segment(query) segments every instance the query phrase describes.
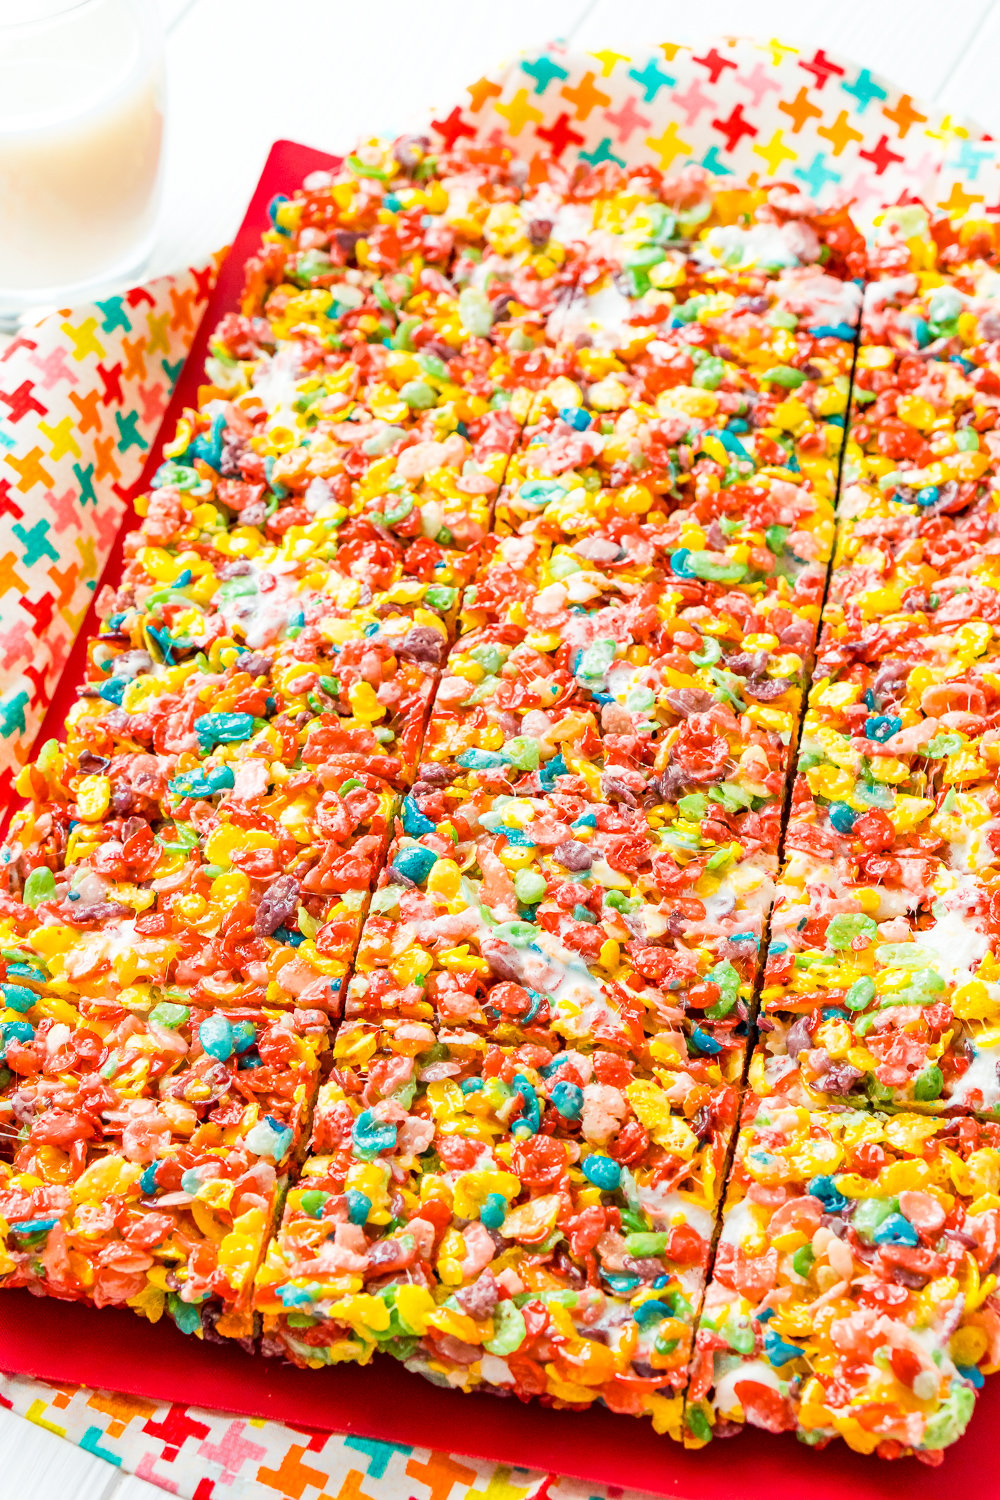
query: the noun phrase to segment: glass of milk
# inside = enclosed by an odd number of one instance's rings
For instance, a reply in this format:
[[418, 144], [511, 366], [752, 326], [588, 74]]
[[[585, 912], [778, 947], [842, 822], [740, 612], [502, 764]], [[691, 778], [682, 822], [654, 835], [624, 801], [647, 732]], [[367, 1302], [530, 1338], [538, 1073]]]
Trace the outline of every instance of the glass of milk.
[[159, 192], [164, 99], [163, 38], [157, 0], [0, 0], [0, 328], [12, 329], [29, 306], [65, 306], [126, 283], [142, 270], [152, 248]]

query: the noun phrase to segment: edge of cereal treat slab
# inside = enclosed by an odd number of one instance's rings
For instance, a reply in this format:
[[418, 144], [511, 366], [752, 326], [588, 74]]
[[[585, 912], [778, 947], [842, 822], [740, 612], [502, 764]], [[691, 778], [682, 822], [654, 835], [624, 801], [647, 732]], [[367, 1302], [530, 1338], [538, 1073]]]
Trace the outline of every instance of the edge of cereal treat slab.
[[[94, 600], [80, 625], [73, 647], [66, 659], [28, 761], [33, 760], [40, 747], [62, 729], [65, 715], [75, 700], [74, 683], [84, 680], [88, 641], [98, 632], [96, 600], [103, 587], [121, 573], [124, 538], [137, 521], [132, 499], [149, 491], [153, 475], [163, 460], [163, 447], [167, 445], [185, 408], [197, 405], [197, 391], [204, 378], [204, 364], [213, 330], [227, 310], [238, 305], [243, 287], [246, 263], [253, 254], [268, 220], [267, 207], [274, 195], [289, 184], [301, 182], [312, 171], [335, 168], [343, 160], [342, 156], [282, 138], [271, 145], [244, 217], [220, 265], [218, 275], [145, 465], [133, 489], [116, 539], [94, 593]], [[10, 817], [22, 800], [13, 794], [9, 804], [0, 809], [0, 832], [5, 833]]]
[[[596, 1409], [581, 1414], [442, 1390], [385, 1360], [365, 1368], [312, 1371], [249, 1358], [238, 1348], [191, 1341], [165, 1321], [138, 1329], [132, 1314], [114, 1309], [96, 1310], [13, 1292], [5, 1294], [0, 1340], [0, 1361], [6, 1370], [169, 1402], [182, 1387], [186, 1403], [292, 1423], [298, 1429], [339, 1432], [392, 1445], [444, 1452], [460, 1451], [476, 1458], [520, 1465], [591, 1482], [621, 1485], [683, 1500], [729, 1500], [734, 1459], [744, 1465], [743, 1492], [753, 1500], [798, 1500], [805, 1492], [819, 1500], [929, 1500], [940, 1496], [942, 1478], [955, 1485], [976, 1483], [982, 1467], [979, 1446], [968, 1435], [950, 1449], [942, 1469], [930, 1470], [912, 1459], [878, 1465], [833, 1443], [818, 1465], [814, 1454], [787, 1435], [746, 1432], [733, 1447], [721, 1442], [695, 1452], [657, 1437], [650, 1425], [636, 1422], [625, 1428], [613, 1412]], [[1000, 1388], [988, 1382], [976, 1428], [983, 1430], [1000, 1415]]]

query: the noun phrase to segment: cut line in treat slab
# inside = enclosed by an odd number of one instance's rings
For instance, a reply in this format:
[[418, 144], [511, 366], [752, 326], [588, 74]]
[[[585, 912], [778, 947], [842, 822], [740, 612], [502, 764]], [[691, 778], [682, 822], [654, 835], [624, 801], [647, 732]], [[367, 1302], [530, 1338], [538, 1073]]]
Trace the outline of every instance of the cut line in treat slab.
[[[912, 1100], [901, 1094], [881, 1101], [876, 1098], [848, 1096], [839, 1079], [836, 1088], [831, 1080], [828, 1092], [824, 1094], [822, 1077], [818, 1079], [811, 1092], [804, 1088], [787, 1096], [781, 1093], [770, 1095], [766, 1093], [759, 1100], [756, 1121], [746, 1116], [741, 1116], [741, 1132], [737, 1148], [747, 1132], [752, 1132], [757, 1122], [763, 1122], [766, 1134], [769, 1124], [769, 1116], [773, 1117], [771, 1123], [779, 1135], [782, 1130], [805, 1130], [808, 1135], [808, 1122], [827, 1126], [831, 1141], [838, 1131], [854, 1132], [858, 1142], [867, 1136], [875, 1154], [872, 1163], [864, 1169], [863, 1174], [852, 1179], [848, 1176], [842, 1180], [848, 1196], [841, 1195], [832, 1177], [824, 1177], [821, 1172], [807, 1187], [807, 1197], [801, 1197], [796, 1201], [803, 1206], [807, 1204], [820, 1215], [820, 1220], [824, 1219], [828, 1207], [831, 1218], [835, 1218], [841, 1209], [850, 1212], [858, 1210], [854, 1217], [862, 1251], [861, 1259], [870, 1258], [872, 1245], [880, 1247], [877, 1252], [878, 1257], [888, 1254], [896, 1266], [895, 1280], [903, 1287], [922, 1287], [926, 1282], [922, 1274], [923, 1264], [922, 1256], [926, 1256], [928, 1242], [934, 1248], [935, 1233], [949, 1225], [946, 1217], [938, 1218], [938, 1208], [944, 1214], [944, 1204], [954, 1200], [944, 1198], [940, 1205], [932, 1194], [926, 1200], [932, 1216], [926, 1220], [922, 1230], [918, 1230], [917, 1225], [921, 1220], [921, 1206], [924, 1200], [917, 1193], [901, 1203], [903, 1211], [898, 1218], [898, 1238], [896, 1221], [889, 1222], [889, 1217], [901, 1201], [893, 1197], [893, 1189], [888, 1184], [888, 1180], [895, 1172], [894, 1186], [903, 1191], [913, 1187], [920, 1187], [936, 1183], [935, 1169], [928, 1157], [937, 1159], [937, 1151], [928, 1149], [934, 1144], [934, 1138], [940, 1136], [942, 1142], [958, 1143], [967, 1137], [973, 1142], [983, 1141], [991, 1142], [995, 1131], [995, 1111], [991, 1108], [977, 1108], [965, 1097], [959, 1099], [956, 1095], [949, 1105], [948, 1097], [943, 1097], [941, 1105], [936, 1108], [933, 1102], [942, 1092], [942, 1075], [939, 1069], [930, 1069], [925, 1079], [922, 1074]], [[961, 1427], [971, 1411], [973, 1397], [972, 1388], [981, 1382], [982, 1376], [978, 1371], [969, 1367], [965, 1352], [977, 1346], [977, 1336], [970, 1333], [967, 1324], [963, 1321], [951, 1342], [956, 1355], [956, 1364], [950, 1373], [951, 1390], [944, 1403], [935, 1413], [933, 1419], [933, 1434], [920, 1446], [935, 1447], [939, 1440], [947, 1442], [952, 1439], [944, 1433], [954, 1431], [955, 1424]], [[970, 442], [962, 442], [957, 445], [959, 450], [958, 457], [946, 456], [955, 452], [955, 447], [947, 443], [948, 425], [945, 421], [943, 425], [944, 447], [937, 450], [942, 456], [932, 470], [916, 478], [909, 491], [900, 493], [897, 498], [911, 504], [916, 483], [935, 486], [922, 492], [917, 504], [935, 507], [940, 502], [951, 502], [951, 508], [961, 511], [963, 496], [954, 492], [960, 485], [954, 481], [975, 480], [983, 471], [982, 466], [969, 465], [966, 472], [962, 472], [963, 460], [961, 454], [977, 450], [977, 445], [974, 433]], [[763, 1426], [772, 1421], [779, 1426], [786, 1422], [792, 1415], [785, 1405], [785, 1387], [780, 1388], [771, 1369], [767, 1372], [773, 1383], [772, 1387], [756, 1385], [756, 1398], [760, 1405], [760, 1417]], [[904, 1167], [901, 1160], [899, 1172], [887, 1171], [886, 1186], [877, 1188], [867, 1179], [880, 1175], [877, 1170], [880, 1156], [885, 1157], [881, 1145], [875, 1145], [883, 1131], [895, 1148], [902, 1145], [908, 1136], [912, 1139], [908, 1149], [912, 1154], [910, 1163]], [[875, 1435], [865, 1429], [864, 1421], [859, 1425], [848, 1411], [841, 1409], [834, 1424], [846, 1437], [850, 1428], [848, 1440], [862, 1451], [870, 1451], [879, 1444]], [[829, 1420], [830, 1412], [824, 1410], [825, 1400], [820, 1386], [814, 1383], [808, 1398], [804, 1395], [805, 1408], [799, 1415], [803, 1429], [810, 1431], [823, 1426]], [[971, 346], [957, 355], [951, 352], [952, 345], [947, 340], [946, 328], [937, 372], [949, 368], [951, 361], [956, 360], [971, 373], [977, 373], [972, 347], [977, 343], [973, 332], [967, 332], [964, 340]], [[776, 1357], [771, 1363], [780, 1366], [797, 1358], [803, 1352], [793, 1343], [783, 1342], [783, 1334], [788, 1334], [788, 1326], [782, 1329], [779, 1317], [775, 1321], [777, 1332], [768, 1324], [769, 1334], [765, 1334], [765, 1345], [769, 1336], [773, 1339]], [[867, 916], [854, 919], [848, 916], [843, 916], [838, 919], [844, 925], [832, 943], [834, 949], [849, 945], [840, 939], [850, 937], [847, 924], [854, 920], [861, 924], [867, 924], [865, 935], [869, 945], [875, 938], [875, 923]], [[948, 298], [950, 311], [942, 316], [946, 321], [957, 316], [961, 309], [961, 301], [954, 289], [947, 281], [943, 281], [934, 296], [943, 305]], [[848, 995], [847, 1004], [851, 1011], [862, 1009], [868, 1004], [874, 993], [874, 988], [870, 979], [858, 980], [857, 993]], [[929, 1394], [932, 1387], [939, 1385], [934, 1364], [927, 1367], [925, 1380], [920, 1374], [921, 1361], [914, 1353], [914, 1361], [910, 1373], [919, 1384], [920, 1390]], [[808, 1246], [810, 1229], [801, 1240], [803, 1261], [800, 1266], [797, 1261], [794, 1268], [799, 1285], [807, 1284], [812, 1253]], [[972, 1002], [986, 1006], [988, 999], [984, 986], [980, 984], [976, 996], [971, 993], [976, 986], [965, 986], [969, 992], [963, 1000], [963, 1006], [971, 1008], [958, 1013], [975, 1017], [978, 1013]], [[989, 1207], [992, 1200], [988, 1187], [986, 1196], [976, 1196], [974, 1201], [962, 1208], [961, 1213], [969, 1213], [968, 1227], [970, 1231], [974, 1226], [976, 1214]], [[849, 580], [850, 562], [843, 563], [838, 555], [832, 559], [831, 579], [840, 571], [838, 586], [842, 600]], [[890, 735], [901, 729], [903, 721], [898, 717], [882, 719], [874, 717], [871, 737], [875, 739], [883, 729]], [[872, 350], [873, 359], [869, 363], [874, 368], [874, 356], [890, 353], [885, 349], [877, 346], [887, 344], [887, 340], [863, 338], [859, 344], [858, 359], [865, 351]], [[849, 1255], [845, 1254], [846, 1246], [842, 1246], [836, 1256], [830, 1255], [831, 1268], [836, 1261], [841, 1272], [847, 1274], [852, 1281], [856, 1274]], [[739, 1206], [735, 1205], [731, 1214], [734, 1232], [738, 1221], [741, 1229], [750, 1238], [759, 1237], [760, 1224], [755, 1227], [752, 1218], [744, 1224], [739, 1218]], [[897, 939], [909, 936], [918, 938], [916, 953], [926, 953], [928, 963], [935, 952], [934, 947], [921, 948], [919, 943], [920, 929], [913, 924], [908, 930], [893, 935]], [[923, 431], [931, 423], [931, 415], [925, 418], [923, 410], [918, 411], [917, 398], [906, 395], [907, 416], [920, 415]], [[948, 1349], [943, 1346], [935, 1351], [934, 1359], [939, 1372], [950, 1368]], [[894, 1433], [888, 1448], [898, 1441], [905, 1443], [910, 1441], [897, 1422], [895, 1426], [882, 1429]], [[988, 1049], [981, 1055], [992, 1080], [989, 1087], [995, 1092], [994, 1061]], [[841, 513], [841, 536], [849, 536], [853, 524], [853, 516]], [[963, 960], [962, 951], [957, 945], [959, 940], [956, 932], [953, 946], [956, 946], [954, 962], [959, 969], [968, 968], [968, 963]], [[850, 418], [858, 427], [867, 426], [863, 416], [858, 419], [857, 414], [860, 403], [852, 402]], [[984, 933], [980, 945], [970, 950], [973, 962], [980, 956], [982, 951], [989, 951]], [[908, 1336], [905, 1322], [896, 1326], [893, 1336], [905, 1344]], [[936, 352], [930, 349], [924, 368], [928, 375], [928, 389]], [[730, 1258], [741, 1253], [738, 1233], [733, 1244], [729, 1244], [727, 1253]], [[905, 1385], [909, 1382], [900, 1373], [904, 1365], [898, 1361], [893, 1367], [893, 1375]], [[788, 1015], [796, 1016], [795, 1006], [791, 1004], [785, 1008], [785, 1021], [776, 1023], [787, 1028], [789, 1024]], [[815, 692], [817, 704], [820, 700], [821, 684], [814, 681], [810, 694], [810, 705]], [[875, 716], [880, 712], [879, 705], [866, 699], [868, 714]], [[983, 1289], [983, 1296], [988, 1298], [991, 1294], [993, 1279], [990, 1275]], [[927, 805], [918, 805], [917, 799], [909, 798], [915, 810], [926, 815]], [[865, 1064], [851, 1055], [850, 1061], [857, 1066], [852, 1070], [858, 1078], [857, 1067], [863, 1068]], [[727, 1261], [726, 1284], [732, 1286], [732, 1266]], [[766, 1176], [758, 1180], [765, 1194], [757, 1201], [766, 1202]], [[971, 492], [964, 497], [967, 503], [973, 503], [975, 484], [967, 487]], [[750, 1085], [748, 1104], [756, 1097], [753, 1093], [753, 1080], [748, 1077], [745, 1082]], [[825, 1242], [817, 1244], [814, 1240], [818, 1255], [823, 1255], [827, 1247]], [[755, 1371], [744, 1365], [745, 1374], [753, 1384]], [[900, 948], [892, 949], [892, 957], [915, 950]], [[904, 469], [902, 475], [894, 476], [896, 485], [902, 484], [907, 477]], [[971, 691], [964, 691], [958, 702], [971, 701]], [[929, 986], [925, 1004], [934, 999], [935, 989]], [[759, 1023], [754, 1043], [759, 1042], [762, 1034], [767, 1035]], [[984, 768], [981, 773], [987, 784], [993, 780], [990, 773]], [[726, 1401], [732, 1402], [732, 1383], [726, 1387]], [[789, 1204], [788, 1224], [794, 1223], [793, 1205]], [[827, 1184], [833, 1189], [828, 1205], [823, 1196], [827, 1191]], [[843, 806], [842, 811], [843, 818], [849, 824], [849, 807]], [[780, 993], [774, 1002], [776, 1013], [781, 1013]], [[734, 1187], [732, 1171], [727, 1181], [727, 1193]], [[891, 1240], [896, 1248], [886, 1252], [882, 1247]], [[897, 1300], [906, 1300], [907, 1293], [902, 1290], [896, 1294]], [[834, 824], [838, 832], [849, 832], [849, 826], [842, 830], [840, 821]], [[985, 1263], [980, 1262], [982, 1269], [988, 1269], [990, 1257], [987, 1253]], [[794, 1296], [794, 1288], [785, 1287], [784, 1292], [789, 1296]], [[762, 998], [758, 993], [758, 1024], [762, 1019], [759, 1007]], [[976, 1243], [970, 1232], [966, 1236], [970, 1246]], [[721, 1234], [716, 1243], [716, 1257], [720, 1252]], [[831, 1147], [831, 1160], [836, 1164], [838, 1157]], [[718, 1327], [717, 1323], [708, 1324], [710, 1334]], [[922, 342], [927, 342], [927, 331], [924, 323]], [[941, 779], [939, 774], [935, 782], [935, 788], [939, 793], [943, 789], [936, 783]], [[938, 990], [945, 989], [939, 978], [936, 982]], [[967, 1414], [961, 1418], [957, 1416], [959, 1407]], [[891, 957], [886, 949], [886, 962], [891, 966]], [[993, 1310], [987, 1309], [984, 1316], [993, 1317]], [[863, 574], [857, 587], [865, 587]], [[837, 1010], [836, 1000], [831, 997], [835, 1015]], [[950, 1326], [944, 1329], [945, 1338], [952, 1330]], [[942, 952], [938, 956], [942, 962], [948, 961]], [[967, 351], [971, 359], [967, 362], [962, 356]], [[950, 486], [950, 494], [942, 488], [946, 483]], [[772, 1315], [776, 1309], [772, 1305], [767, 1316]], [[986, 702], [979, 693], [984, 712]], [[926, 1140], [929, 1144], [926, 1151], [921, 1143]], [[835, 1407], [838, 1403], [835, 1396], [830, 1405]], [[919, 384], [919, 363], [915, 382]], [[781, 1249], [795, 1248], [791, 1245], [782, 1245]], [[736, 1349], [738, 1344], [732, 1341], [730, 1348]], [[962, 522], [956, 521], [956, 534]], [[940, 1114], [942, 1108], [948, 1109], [948, 1114]], [[913, 441], [919, 443], [919, 439], [911, 433]], [[971, 418], [971, 412], [967, 412], [964, 420]], [[929, 607], [933, 611], [936, 606], [932, 601]], [[788, 1053], [792, 1053], [790, 1036]], [[949, 465], [954, 465], [953, 472], [949, 473]], [[899, 776], [890, 778], [890, 782], [898, 780]], [[811, 708], [807, 706], [806, 715], [812, 712]], [[759, 1324], [764, 1325], [763, 1312]], [[904, 957], [899, 957], [900, 964], [904, 964]], [[868, 990], [861, 989], [863, 984], [869, 986]], [[836, 1274], [828, 1267], [827, 1274]], [[738, 1374], [741, 1368], [737, 1362], [736, 1369]], [[924, 1324], [918, 1322], [918, 1328], [924, 1328]], [[753, 1346], [752, 1340], [748, 1347], [752, 1352]], [[901, 409], [904, 403], [902, 397], [899, 404]], [[924, 403], [925, 409], [930, 413], [930, 408]], [[858, 1329], [863, 1320], [859, 1316]], [[956, 741], [962, 740], [960, 735], [955, 737]], [[762, 1153], [762, 1160], [766, 1159], [766, 1153]], [[862, 1147], [861, 1157], [867, 1147]], [[961, 1317], [961, 1307], [956, 1315]], [[849, 1406], [854, 1407], [856, 1402], [852, 1401]], [[900, 775], [906, 769], [902, 765]], [[986, 272], [990, 277], [996, 273]], [[982, 424], [989, 428], [990, 422]], [[952, 399], [952, 410], [956, 402]], [[786, 832], [790, 831], [786, 821]], [[796, 1114], [800, 1119], [796, 1125]], [[864, 1249], [868, 1245], [867, 1257]], [[732, 1360], [736, 1356], [725, 1356]], [[892, 609], [891, 602], [886, 608]], [[867, 724], [864, 732], [868, 735]], [[987, 369], [987, 379], [991, 378]], [[978, 728], [982, 728], [981, 718]], [[829, 1231], [823, 1229], [824, 1236]], [[975, 1307], [977, 1303], [973, 1301], [971, 1305]], [[943, 486], [939, 493], [938, 485]], [[722, 1232], [725, 1233], [725, 1220]], [[800, 1335], [804, 1330], [800, 1327]], [[915, 608], [920, 609], [919, 603]], [[956, 744], [955, 749], [961, 748]]]
[[[778, 879], [784, 866], [785, 843], [797, 766], [799, 745], [808, 708], [815, 659], [831, 584], [841, 526], [840, 505], [842, 494], [845, 458], [848, 443], [863, 310], [863, 299], [858, 308], [858, 321], [855, 327], [847, 406], [844, 421], [844, 437], [839, 454], [836, 487], [834, 539], [827, 565], [821, 604], [805, 675], [807, 686], [803, 695], [793, 742], [789, 755], [789, 768], [785, 782], [777, 856]], [[753, 992], [747, 1029], [747, 1041], [739, 1087], [739, 1107], [722, 1174], [722, 1190], [717, 1210], [704, 1286], [695, 1324], [695, 1337], [701, 1325], [706, 1297], [713, 1280], [720, 1241], [724, 1230], [724, 1218], [729, 1185], [742, 1127], [742, 1108], [746, 1096], [751, 1065], [760, 1039], [758, 1023], [770, 939], [773, 899], [766, 915], [754, 979]], [[692, 1369], [685, 1391], [683, 1421], [685, 1437], [690, 1433], [688, 1396], [693, 1375]]]
[[[857, 1039], [833, 1091], [842, 1096], [867, 1073], [876, 1107], [961, 1111], [993, 1119], [997, 1100], [992, 996], [993, 930], [988, 905], [996, 883], [992, 822], [995, 817], [993, 558], [991, 495], [996, 409], [989, 350], [993, 347], [994, 240], [988, 232], [967, 256], [958, 242], [945, 245], [938, 268], [870, 282], [852, 413], [842, 554], [837, 557], [811, 718], [811, 763], [798, 784], [799, 812], [789, 830], [800, 869], [791, 882], [871, 898], [861, 906], [881, 922], [874, 972], [868, 959], [855, 969], [859, 984], [829, 997]], [[782, 1003], [781, 987], [790, 977], [776, 973], [768, 1004], [786, 1030], [800, 1013], [795, 1046], [818, 1046], [800, 1035], [809, 1007]], [[916, 1055], [893, 1059], [893, 1077], [882, 1044], [892, 1039], [894, 1014], [916, 1045]], [[894, 1006], [923, 1005], [933, 1019], [934, 1000], [951, 1038], [936, 1035]], [[875, 922], [867, 915], [839, 920], [859, 923], [859, 947], [876, 943]], [[875, 1025], [880, 1069], [863, 1039], [879, 1013], [886, 1026]], [[819, 963], [816, 933], [803, 938], [810, 964]], [[852, 759], [842, 760], [822, 735], [851, 748]], [[865, 644], [888, 614], [883, 645]], [[948, 393], [938, 410], [927, 398], [936, 388]], [[791, 953], [798, 952], [792, 928], [785, 923]], [[820, 966], [818, 991], [832, 983]], [[906, 968], [926, 970], [903, 984]], [[875, 899], [884, 881], [889, 901]]]

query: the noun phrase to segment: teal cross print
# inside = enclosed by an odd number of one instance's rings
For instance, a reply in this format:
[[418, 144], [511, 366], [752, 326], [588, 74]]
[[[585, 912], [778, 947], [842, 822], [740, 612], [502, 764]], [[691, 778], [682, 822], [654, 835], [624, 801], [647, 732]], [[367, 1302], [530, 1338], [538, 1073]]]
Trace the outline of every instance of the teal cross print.
[[369, 1459], [368, 1476], [373, 1479], [379, 1479], [384, 1476], [390, 1459], [395, 1452], [405, 1455], [412, 1453], [412, 1446], [354, 1436], [349, 1436], [344, 1439], [344, 1446], [366, 1455]]
[[26, 723], [24, 710], [28, 702], [28, 693], [22, 690], [6, 700], [0, 699], [0, 731], [6, 739], [15, 733], [26, 733]]
[[93, 485], [93, 478], [95, 470], [93, 463], [83, 467], [74, 462], [72, 469], [80, 489], [80, 502], [83, 507], [89, 502], [97, 504], [97, 497]]
[[119, 450], [123, 453], [127, 452], [131, 447], [137, 447], [145, 451], [148, 447], [148, 442], [136, 429], [136, 424], [139, 419], [139, 414], [136, 410], [124, 414], [116, 411], [115, 419], [119, 432]]
[[867, 69], [861, 69], [854, 83], [841, 82], [842, 91], [849, 93], [857, 102], [859, 112], [863, 113], [869, 104], [875, 100], [884, 101], [888, 96], [886, 91], [872, 79], [871, 75]]
[[543, 54], [533, 61], [525, 60], [521, 65], [522, 70], [535, 80], [535, 92], [540, 95], [545, 92], [550, 83], [558, 79], [565, 79], [569, 76], [567, 70], [557, 64], [547, 54]]
[[102, 313], [102, 331], [110, 333], [118, 329], [128, 332], [132, 326], [125, 312], [123, 299], [120, 295], [95, 303]]
[[648, 103], [653, 101], [662, 87], [673, 87], [676, 81], [674, 77], [666, 73], [659, 68], [657, 61], [654, 57], [649, 59], [644, 69], [638, 71], [634, 68], [629, 70], [628, 76], [642, 86], [644, 102]]
[[591, 152], [581, 151], [579, 154], [581, 159], [594, 166], [606, 161], [611, 161], [624, 168], [626, 162], [610, 150], [611, 142], [610, 137], [605, 136], [595, 147]]
[[732, 170], [723, 163], [718, 154], [718, 147], [713, 144], [704, 155], [701, 165], [708, 171], [715, 175], [733, 175]]
[[30, 567], [41, 560], [43, 556], [48, 555], [52, 561], [59, 561], [59, 554], [48, 539], [49, 521], [41, 517], [29, 531], [19, 523], [12, 525], [12, 532], [24, 546], [23, 561], [26, 566]]
[[793, 174], [807, 186], [811, 195], [818, 196], [824, 186], [828, 183], [835, 183], [841, 180], [840, 174], [826, 166], [826, 154], [818, 151], [809, 166], [805, 168], [793, 168]]

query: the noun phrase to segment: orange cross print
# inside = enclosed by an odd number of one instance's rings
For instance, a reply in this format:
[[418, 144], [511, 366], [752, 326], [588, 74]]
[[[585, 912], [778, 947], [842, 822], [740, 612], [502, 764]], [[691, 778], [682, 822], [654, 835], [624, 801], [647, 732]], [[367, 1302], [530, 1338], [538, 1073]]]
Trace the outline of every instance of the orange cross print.
[[[357, 1470], [351, 1469], [344, 1477], [336, 1494], [335, 1500], [376, 1500], [364, 1488], [364, 1476]], [[332, 1492], [334, 1487], [330, 1485], [330, 1500], [334, 1500]]]
[[308, 1486], [321, 1491], [329, 1479], [327, 1474], [303, 1463], [306, 1448], [301, 1445], [292, 1445], [285, 1453], [278, 1468], [261, 1467], [257, 1474], [257, 1482], [273, 1489], [290, 1500], [301, 1500]]
[[449, 1500], [451, 1490], [457, 1482], [470, 1486], [476, 1478], [475, 1470], [445, 1454], [431, 1452], [425, 1462], [417, 1458], [411, 1458], [406, 1465], [406, 1475], [429, 1487], [431, 1500]]
[[594, 71], [587, 71], [574, 87], [563, 86], [560, 93], [573, 106], [577, 120], [585, 121], [594, 108], [610, 106], [612, 97], [596, 87], [596, 81]]
[[780, 100], [777, 107], [792, 120], [792, 133], [798, 133], [811, 118], [822, 119], [822, 111], [810, 102], [808, 89], [804, 85], [799, 90], [794, 100]]
[[7, 462], [18, 474], [17, 488], [25, 494], [36, 485], [41, 484], [48, 488], [55, 482], [52, 475], [44, 466], [42, 449], [36, 445], [20, 458], [13, 453], [7, 454]]
[[123, 337], [122, 342], [122, 349], [126, 359], [123, 375], [126, 380], [136, 377], [143, 379], [146, 375], [146, 340], [141, 336], [133, 341]]
[[897, 126], [900, 139], [905, 138], [911, 126], [927, 122], [927, 117], [916, 110], [913, 106], [913, 102], [909, 94], [902, 94], [895, 106], [891, 109], [883, 105], [882, 112], [885, 117]]
[[77, 583], [78, 571], [75, 563], [70, 560], [65, 569], [60, 569], [54, 563], [49, 569], [49, 576], [53, 584], [57, 586], [59, 592], [56, 599], [56, 606], [60, 611], [70, 604]]
[[172, 326], [177, 329], [193, 329], [193, 305], [195, 292], [193, 287], [170, 287], [169, 294], [172, 309], [170, 321]]
[[80, 396], [74, 391], [69, 392], [69, 400], [76, 410], [78, 415], [76, 425], [82, 436], [91, 431], [100, 431], [103, 423], [100, 407], [100, 392], [96, 390], [91, 390], [84, 396]]
[[94, 477], [98, 482], [106, 478], [121, 479], [121, 470], [115, 457], [115, 439], [110, 436], [106, 438], [95, 438], [93, 446], [96, 463]]
[[479, 113], [490, 98], [499, 97], [502, 92], [500, 86], [491, 80], [485, 77], [478, 80], [467, 88], [470, 100], [470, 107], [473, 113]]
[[846, 110], [842, 110], [833, 123], [828, 126], [817, 126], [817, 134], [830, 141], [834, 157], [838, 157], [851, 142], [861, 142], [864, 138], [863, 134], [852, 127], [849, 122], [849, 117]]

